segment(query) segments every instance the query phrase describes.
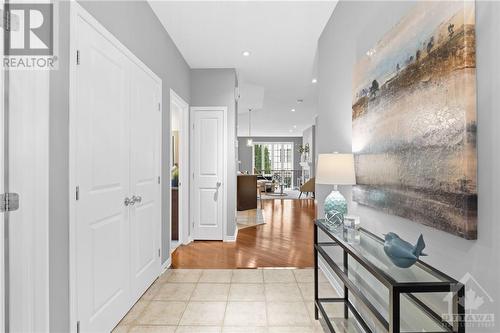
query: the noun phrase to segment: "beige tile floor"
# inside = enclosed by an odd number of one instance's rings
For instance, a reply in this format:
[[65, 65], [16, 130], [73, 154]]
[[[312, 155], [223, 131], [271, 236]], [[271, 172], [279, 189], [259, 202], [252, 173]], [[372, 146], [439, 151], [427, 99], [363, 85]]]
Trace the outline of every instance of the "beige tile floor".
[[[295, 269], [211, 270], [183, 269], [168, 270], [155, 282], [122, 320], [113, 332], [156, 333], [178, 332], [193, 333], [309, 333], [324, 332], [319, 322], [314, 320], [313, 287], [314, 269]], [[335, 291], [320, 272], [320, 297], [338, 297]]]

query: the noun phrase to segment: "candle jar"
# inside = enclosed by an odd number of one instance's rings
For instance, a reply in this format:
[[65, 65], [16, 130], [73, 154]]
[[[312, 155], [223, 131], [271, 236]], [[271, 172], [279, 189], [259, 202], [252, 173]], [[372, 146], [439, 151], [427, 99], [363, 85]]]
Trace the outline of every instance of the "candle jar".
[[346, 236], [348, 244], [359, 244], [360, 242], [360, 217], [347, 215], [344, 218], [344, 228], [346, 232]]

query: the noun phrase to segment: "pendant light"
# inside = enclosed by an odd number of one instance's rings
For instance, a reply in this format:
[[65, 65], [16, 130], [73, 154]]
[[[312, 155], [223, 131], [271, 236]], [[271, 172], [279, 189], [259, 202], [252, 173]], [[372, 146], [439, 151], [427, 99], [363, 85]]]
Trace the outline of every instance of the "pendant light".
[[249, 115], [248, 126], [249, 124], [248, 134], [249, 138], [247, 139], [246, 146], [248, 147], [252, 147], [253, 145], [253, 139], [251, 137], [251, 113], [252, 109], [249, 109]]

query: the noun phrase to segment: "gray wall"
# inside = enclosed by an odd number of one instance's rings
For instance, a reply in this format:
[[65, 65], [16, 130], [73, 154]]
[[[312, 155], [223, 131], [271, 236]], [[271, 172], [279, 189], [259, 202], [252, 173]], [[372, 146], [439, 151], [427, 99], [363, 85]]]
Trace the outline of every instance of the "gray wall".
[[[253, 174], [252, 163], [252, 147], [246, 147], [246, 140], [250, 137], [238, 137], [238, 158], [240, 162], [239, 171], [247, 171]], [[300, 163], [300, 155], [298, 152], [298, 146], [302, 144], [302, 137], [253, 137], [254, 142], [293, 142], [294, 144], [293, 152], [294, 156], [294, 170], [301, 170]]]
[[[59, 21], [59, 70], [51, 71], [50, 84], [50, 154], [49, 161], [50, 165], [49, 184], [50, 189], [49, 208], [50, 312], [50, 332], [67, 332], [69, 328], [69, 200], [69, 155], [69, 116], [69, 97], [68, 93], [69, 83], [68, 61], [69, 57], [69, 10], [68, 1], [60, 2]], [[170, 120], [169, 102], [170, 88], [174, 89], [179, 95], [189, 103], [190, 99], [190, 68], [146, 1], [78, 1], [83, 7], [162, 79], [163, 88], [162, 93], [163, 114], [162, 127], [168, 129]], [[162, 228], [162, 240], [163, 262], [168, 258], [170, 245], [169, 222], [169, 209], [170, 193], [167, 181], [163, 181]], [[170, 155], [169, 134], [165, 132], [162, 138], [162, 152], [164, 159]], [[168, 160], [162, 171], [162, 180], [169, 179]]]
[[236, 139], [236, 114], [235, 89], [237, 82], [236, 71], [233, 69], [193, 69], [191, 72], [191, 106], [194, 107], [198, 106], [202, 107], [207, 106], [224, 106], [228, 108], [228, 123], [227, 134], [228, 150], [227, 171], [228, 176], [227, 185], [227, 235], [230, 236], [234, 235], [236, 228], [236, 151], [235, 147]]
[[[500, 211], [497, 206], [500, 196], [500, 142], [500, 112], [500, 101], [496, 95], [500, 88], [500, 76], [498, 32], [500, 32], [500, 2], [477, 1], [476, 6], [477, 45], [478, 148], [478, 175], [479, 205], [478, 240], [470, 241], [394, 216], [351, 203], [351, 212], [360, 216], [362, 225], [378, 234], [393, 231], [410, 240], [416, 240], [421, 232], [424, 236], [427, 244], [425, 261], [458, 279], [468, 272], [472, 274], [483, 288], [487, 291], [496, 302], [500, 301], [500, 264]], [[414, 4], [406, 1], [394, 2], [357, 2], [343, 1], [338, 4], [319, 41], [319, 64], [318, 71], [319, 105], [317, 127], [317, 146], [319, 154], [335, 151], [344, 152], [351, 152], [351, 103], [352, 71], [355, 62], [383, 36]], [[495, 313], [497, 320], [496, 328], [468, 328], [466, 332], [499, 332], [500, 306], [489, 303], [485, 298], [485, 303], [480, 309], [480, 313]], [[322, 216], [322, 203], [327, 193], [333, 188], [325, 186], [317, 186], [318, 214]], [[347, 198], [351, 198], [350, 188], [341, 188]]]

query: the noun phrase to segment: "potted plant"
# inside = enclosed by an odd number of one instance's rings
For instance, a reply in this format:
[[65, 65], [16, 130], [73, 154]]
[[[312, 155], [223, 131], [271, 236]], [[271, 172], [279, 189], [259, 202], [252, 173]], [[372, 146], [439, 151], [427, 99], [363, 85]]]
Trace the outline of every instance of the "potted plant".
[[302, 158], [303, 162], [307, 162], [308, 160], [308, 156], [310, 151], [310, 147], [308, 143], [304, 144], [306, 145], [299, 145], [298, 151], [301, 155], [301, 160]]

